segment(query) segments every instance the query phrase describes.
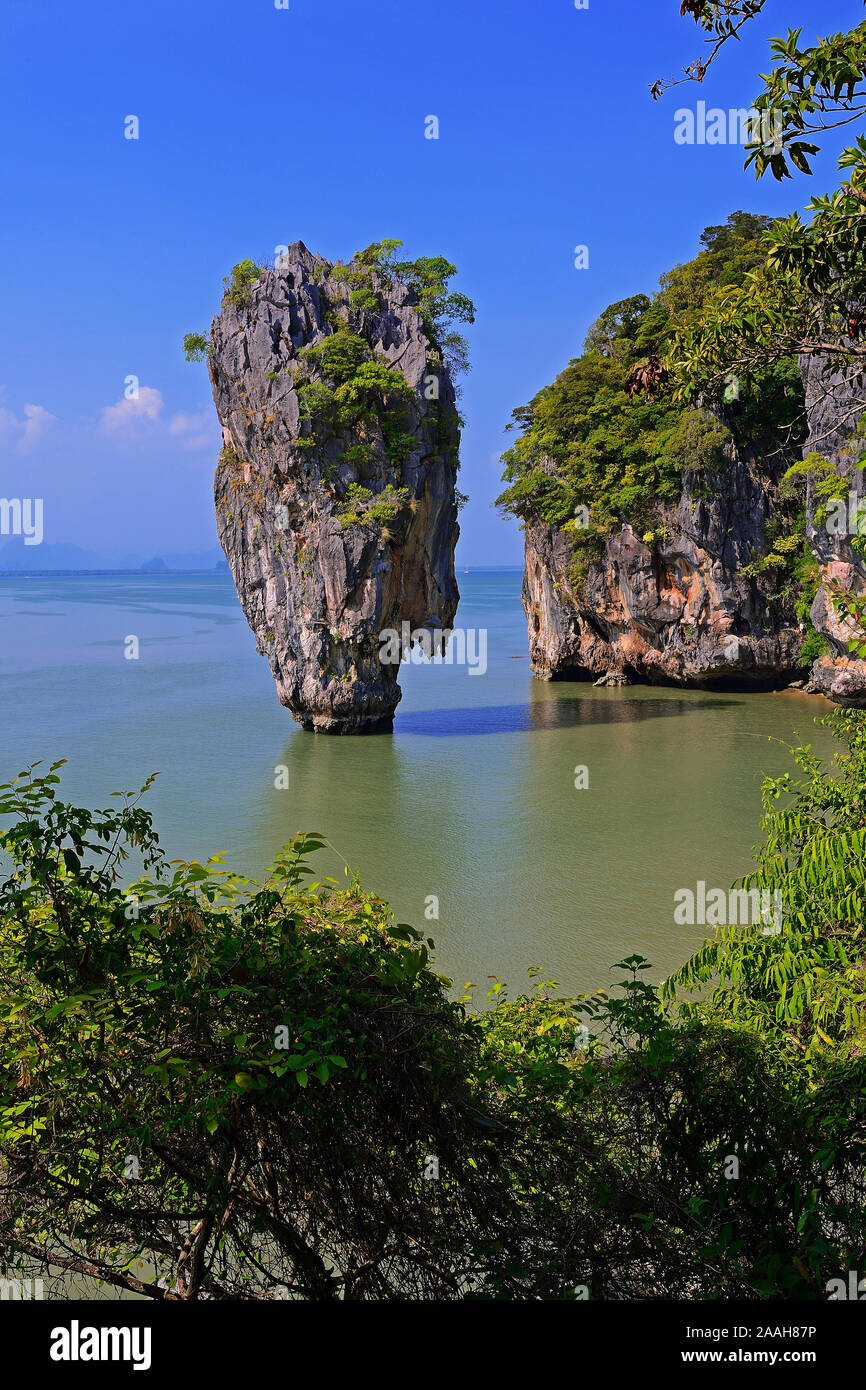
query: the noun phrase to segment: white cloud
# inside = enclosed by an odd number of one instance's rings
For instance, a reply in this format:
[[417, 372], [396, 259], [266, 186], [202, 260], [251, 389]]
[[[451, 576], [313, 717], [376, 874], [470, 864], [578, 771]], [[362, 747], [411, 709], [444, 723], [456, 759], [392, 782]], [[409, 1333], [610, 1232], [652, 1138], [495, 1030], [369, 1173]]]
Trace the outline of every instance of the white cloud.
[[40, 440], [49, 426], [57, 418], [42, 406], [31, 404], [25, 404], [23, 417], [16, 416], [14, 412], [4, 407], [0, 407], [0, 442], [9, 445], [22, 452], [28, 451]]
[[168, 425], [169, 434], [178, 438], [182, 448], [189, 451], [214, 447], [218, 443], [219, 433], [215, 418], [211, 412], [199, 412], [191, 415], [180, 413], [171, 418]]
[[214, 447], [218, 442], [219, 434], [213, 414], [205, 411], [190, 413], [179, 412], [169, 417], [165, 417], [165, 403], [159, 389], [139, 385], [135, 396], [123, 398], [114, 405], [103, 408], [101, 412], [100, 431], [122, 441], [152, 441], [164, 431], [183, 451], [193, 451]]
[[140, 386], [135, 395], [129, 398], [125, 397], [114, 405], [102, 409], [100, 427], [103, 433], [130, 438], [139, 436], [158, 420], [164, 408], [162, 393], [156, 388]]

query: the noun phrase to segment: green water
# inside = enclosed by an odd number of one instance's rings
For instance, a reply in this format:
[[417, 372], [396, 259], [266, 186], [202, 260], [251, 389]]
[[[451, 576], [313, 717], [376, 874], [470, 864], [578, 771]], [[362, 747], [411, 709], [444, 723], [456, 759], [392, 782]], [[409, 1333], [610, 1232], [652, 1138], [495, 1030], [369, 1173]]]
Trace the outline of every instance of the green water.
[[[394, 734], [340, 739], [305, 734], [280, 706], [226, 574], [0, 578], [1, 779], [34, 760], [66, 757], [65, 794], [95, 804], [160, 772], [149, 802], [169, 856], [202, 858], [224, 849], [233, 867], [257, 875], [295, 830], [320, 829], [370, 888], [389, 900], [400, 919], [424, 928], [437, 941], [437, 965], [459, 985], [497, 975], [517, 985], [533, 963], [573, 990], [606, 985], [613, 962], [636, 950], [653, 961], [657, 979], [679, 963], [702, 937], [702, 929], [674, 925], [674, 893], [699, 881], [724, 889], [750, 866], [750, 849], [758, 837], [761, 774], [789, 767], [785, 745], [801, 737], [825, 751], [833, 742], [812, 724], [829, 706], [799, 694], [736, 694], [536, 682], [529, 675], [519, 573], [461, 574], [458, 625], [488, 632], [488, 670], [481, 676], [455, 666], [406, 666]], [[342, 874], [341, 858], [324, 851], [317, 858], [320, 874]], [[124, 659], [124, 638], [139, 637], [140, 660]], [[289, 768], [289, 789], [275, 789], [275, 768]], [[589, 788], [574, 788], [577, 765], [588, 768]]]

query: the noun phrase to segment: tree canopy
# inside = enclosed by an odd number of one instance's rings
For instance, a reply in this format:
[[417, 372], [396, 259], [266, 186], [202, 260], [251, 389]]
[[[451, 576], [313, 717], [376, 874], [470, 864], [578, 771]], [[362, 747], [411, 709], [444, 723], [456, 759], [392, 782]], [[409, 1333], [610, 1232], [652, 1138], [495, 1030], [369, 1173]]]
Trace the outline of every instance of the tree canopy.
[[[792, 463], [803, 434], [796, 428], [802, 409], [802, 384], [793, 358], [782, 358], [754, 376], [750, 386], [710, 411], [697, 394], [683, 400], [671, 387], [663, 364], [673, 335], [701, 322], [704, 303], [722, 286], [736, 286], [762, 258], [762, 239], [771, 219], [738, 210], [722, 225], [705, 229], [697, 257], [663, 274], [656, 295], [638, 294], [610, 305], [589, 328], [583, 353], [527, 405], [514, 411], [510, 428], [521, 430], [518, 439], [503, 456], [505, 488], [497, 503], [523, 520], [534, 517], [570, 532], [578, 554], [578, 574], [598, 552], [601, 540], [621, 521], [652, 528], [660, 505], [680, 497], [687, 473], [704, 480], [726, 468], [730, 444], [773, 453]], [[574, 520], [581, 507], [589, 513], [588, 523]]]
[[[860, 395], [866, 375], [866, 258], [866, 136], [856, 128], [866, 114], [866, 21], [847, 31], [830, 34], [805, 47], [801, 45], [802, 30], [792, 30], [770, 43], [777, 65], [763, 78], [764, 86], [753, 104], [775, 133], [772, 148], [756, 140], [747, 150], [746, 167], [753, 165], [757, 179], [769, 172], [777, 179], [792, 177], [792, 169], [810, 175], [809, 157], [817, 153], [828, 131], [853, 126], [854, 139], [838, 159], [843, 178], [835, 192], [812, 197], [803, 219], [798, 212], [777, 220], [764, 230], [760, 256], [739, 281], [722, 284], [703, 300], [700, 314], [678, 316], [662, 354], [679, 402], [719, 402], [732, 375], [747, 389], [797, 357], [818, 357], [827, 397], [840, 399], [833, 430], [853, 429], [862, 410]], [[764, 0], [710, 0], [682, 6], [708, 34], [709, 56], [685, 68], [683, 80], [702, 80], [710, 63], [749, 20], [762, 11]], [[837, 595], [837, 603], [861, 626], [851, 637], [852, 651], [866, 650], [865, 604], [854, 596]], [[654, 95], [658, 97], [666, 84], [655, 84]]]
[[539, 972], [513, 999], [499, 980], [479, 1002], [471, 985], [461, 996], [432, 967], [431, 944], [355, 881], [316, 880], [309, 860], [325, 842], [318, 834], [296, 835], [259, 886], [222, 863], [167, 862], [138, 795], [96, 812], [60, 800], [58, 769], [30, 769], [0, 791], [0, 1250], [8, 1269], [23, 1260], [56, 1283], [75, 1274], [100, 1287], [162, 1299], [387, 1299], [824, 1298], [829, 1281], [856, 1267], [866, 1236], [866, 1181], [863, 1170], [866, 1058], [863, 1018], [866, 714], [831, 715], [845, 748], [835, 768], [823, 770], [808, 748], [798, 751], [802, 780], [768, 781], [756, 881], [780, 892], [786, 917], [778, 934], [764, 936], [757, 926], [719, 932], [662, 990], [646, 981], [649, 964], [636, 954], [616, 963], [616, 986], [568, 1000]]

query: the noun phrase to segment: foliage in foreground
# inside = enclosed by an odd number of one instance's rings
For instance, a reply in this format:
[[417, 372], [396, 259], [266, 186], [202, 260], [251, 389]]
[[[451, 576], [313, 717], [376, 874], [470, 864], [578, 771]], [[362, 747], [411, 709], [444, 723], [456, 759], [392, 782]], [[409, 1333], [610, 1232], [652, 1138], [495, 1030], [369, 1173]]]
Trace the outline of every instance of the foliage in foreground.
[[[42, 777], [34, 769], [0, 791], [7, 873], [0, 887], [0, 1250], [5, 1261], [33, 1260], [48, 1274], [76, 1272], [153, 1298], [451, 1299], [825, 1297], [826, 1282], [862, 1265], [866, 1242], [863, 838], [866, 831], [866, 715], [832, 716], [848, 746], [830, 775], [800, 749], [801, 782], [768, 781], [757, 880], [781, 891], [789, 915], [780, 934], [724, 933], [685, 966], [678, 984], [705, 988], [698, 1003], [648, 985], [640, 956], [621, 961], [619, 989], [564, 1001], [546, 981], [510, 1001], [498, 983], [480, 1012], [431, 969], [427, 943], [355, 883], [309, 882], [308, 858], [323, 840], [296, 836], [261, 887], [228, 872], [219, 861], [166, 864], [138, 797], [93, 814], [58, 800], [58, 764]], [[126, 891], [119, 876], [128, 853], [139, 856], [144, 875]]]

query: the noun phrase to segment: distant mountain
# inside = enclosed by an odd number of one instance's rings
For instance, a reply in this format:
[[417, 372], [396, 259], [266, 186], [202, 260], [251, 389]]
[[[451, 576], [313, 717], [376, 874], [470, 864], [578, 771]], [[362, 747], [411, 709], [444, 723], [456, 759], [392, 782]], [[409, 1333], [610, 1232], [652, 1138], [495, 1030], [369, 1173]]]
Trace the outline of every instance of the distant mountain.
[[71, 543], [44, 543], [38, 546], [26, 546], [22, 537], [14, 537], [0, 548], [0, 572], [15, 572], [120, 570], [154, 572], [193, 571], [209, 571], [228, 568], [221, 549], [215, 545], [209, 550], [158, 555], [144, 560], [140, 554], [105, 554], [86, 549]]
[[0, 571], [81, 570], [108, 568], [104, 556], [70, 543], [42, 544], [35, 546], [25, 545], [23, 537], [15, 537], [0, 548]]
[[210, 550], [157, 555], [143, 564], [140, 568], [149, 570], [164, 569], [171, 571], [184, 570], [198, 570], [207, 571], [219, 568], [227, 567], [223, 553], [219, 546], [214, 546]]

